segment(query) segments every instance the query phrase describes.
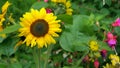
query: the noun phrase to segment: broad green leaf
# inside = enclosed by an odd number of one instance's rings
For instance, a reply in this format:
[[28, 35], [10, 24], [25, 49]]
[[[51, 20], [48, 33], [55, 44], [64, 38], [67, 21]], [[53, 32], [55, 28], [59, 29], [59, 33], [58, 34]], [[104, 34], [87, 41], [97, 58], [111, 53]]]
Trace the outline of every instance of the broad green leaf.
[[87, 35], [93, 35], [94, 33], [93, 23], [89, 20], [89, 16], [83, 15], [74, 15], [73, 18], [73, 25], [71, 29], [73, 33], [77, 33], [75, 32], [79, 31]]
[[0, 34], [4, 34], [11, 33], [16, 31], [21, 27], [20, 24], [14, 24], [16, 25], [12, 25], [8, 27], [6, 27], [2, 32], [1, 30]]
[[57, 19], [62, 21], [63, 22], [64, 22], [65, 27], [66, 25], [73, 24], [73, 17], [69, 15], [65, 14], [60, 14], [62, 15], [58, 15], [57, 18]]
[[109, 51], [111, 51], [112, 50], [107, 43], [103, 42], [104, 41], [99, 41], [100, 47], [100, 49], [105, 49]]
[[76, 51], [84, 51], [88, 49], [88, 47], [86, 46], [89, 39], [89, 38], [83, 35], [75, 34], [69, 32], [65, 32], [61, 35], [60, 40], [60, 44], [63, 49], [69, 51], [73, 52]]
[[44, 8], [48, 6], [48, 3], [43, 2], [45, 1], [41, 1], [39, 2], [35, 2], [32, 6], [31, 8], [38, 9], [38, 10], [43, 7], [44, 7]]

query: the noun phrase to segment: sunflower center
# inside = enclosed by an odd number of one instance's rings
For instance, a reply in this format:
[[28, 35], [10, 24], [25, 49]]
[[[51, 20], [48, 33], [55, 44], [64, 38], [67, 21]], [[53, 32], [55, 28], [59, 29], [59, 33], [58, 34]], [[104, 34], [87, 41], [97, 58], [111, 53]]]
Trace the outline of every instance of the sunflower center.
[[47, 32], [48, 34], [48, 30], [49, 28], [48, 23], [44, 20], [40, 20], [42, 19], [38, 20], [37, 20], [31, 24], [30, 29], [30, 31], [34, 36], [39, 37], [44, 36]]

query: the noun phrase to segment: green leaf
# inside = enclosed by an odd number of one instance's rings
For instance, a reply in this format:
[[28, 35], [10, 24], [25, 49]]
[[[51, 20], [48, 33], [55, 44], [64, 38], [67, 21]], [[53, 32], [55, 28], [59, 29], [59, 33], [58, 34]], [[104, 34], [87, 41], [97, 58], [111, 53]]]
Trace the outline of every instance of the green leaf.
[[22, 65], [21, 64], [17, 62], [18, 63], [12, 63], [9, 68], [22, 68]]
[[104, 18], [106, 16], [102, 14], [96, 14], [95, 21], [98, 21]]
[[12, 25], [8, 27], [6, 27], [2, 32], [1, 30], [0, 34], [4, 34], [11, 33], [16, 31], [21, 27], [20, 24], [14, 24], [16, 25]]
[[93, 22], [90, 21], [89, 16], [85, 15], [74, 15], [73, 18], [73, 25], [71, 29], [69, 30], [72, 30], [73, 33], [77, 33], [75, 32], [79, 31], [87, 35], [94, 35], [94, 33]]
[[4, 41], [5, 38], [4, 38], [0, 36], [0, 43]]
[[0, 53], [7, 56], [10, 56], [16, 52], [16, 49], [15, 51], [14, 47], [19, 40], [18, 38], [6, 38], [8, 39], [4, 39], [6, 40], [1, 43], [0, 44]]
[[60, 44], [63, 49], [71, 52], [78, 51], [84, 51], [88, 49], [88, 47], [86, 46], [89, 39], [90, 38], [83, 35], [78, 34], [80, 33], [76, 34], [75, 32], [75, 34], [68, 32], [63, 32], [63, 33], [60, 38]]
[[105, 49], [109, 51], [113, 51], [112, 50], [107, 43], [103, 42], [104, 41], [99, 41], [100, 47], [100, 49]]
[[41, 1], [39, 2], [35, 2], [32, 6], [31, 8], [38, 9], [38, 10], [43, 7], [44, 7], [44, 8], [48, 6], [48, 3], [43, 2], [45, 1]]
[[120, 36], [120, 27], [115, 27], [114, 29], [118, 36], [119, 34]]
[[0, 68], [6, 68], [7, 67], [6, 64], [2, 63], [0, 63]]
[[60, 14], [62, 15], [58, 15], [57, 18], [58, 19], [62, 21], [63, 23], [64, 21], [65, 26], [69, 24], [73, 24], [73, 17], [69, 15], [65, 14]]
[[105, 2], [109, 7], [111, 5], [112, 1], [113, 0], [105, 0]]

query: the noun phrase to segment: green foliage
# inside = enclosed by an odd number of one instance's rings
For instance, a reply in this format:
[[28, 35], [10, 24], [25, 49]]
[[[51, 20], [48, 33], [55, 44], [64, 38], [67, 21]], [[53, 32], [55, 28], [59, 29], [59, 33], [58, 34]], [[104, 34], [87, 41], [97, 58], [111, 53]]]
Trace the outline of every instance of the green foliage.
[[[99, 50], [100, 52], [103, 49], [107, 50], [109, 52], [114, 53], [112, 49], [110, 48], [106, 42], [104, 42], [106, 39], [106, 35], [104, 34], [110, 31], [110, 32], [114, 32], [115, 35], [117, 35], [117, 42], [116, 49], [118, 53], [119, 56], [120, 54], [120, 44], [119, 46], [120, 40], [119, 41], [120, 35], [120, 27], [115, 27], [115, 28], [111, 25], [115, 20], [116, 18], [120, 17], [120, 2], [117, 0], [71, 0], [72, 7], [73, 11], [73, 14], [71, 15], [67, 15], [65, 6], [62, 4], [55, 4], [52, 2], [51, 1], [47, 2], [47, 3], [42, 0], [39, 1], [41, 2], [37, 2], [37, 0], [8, 0], [11, 4], [5, 16], [5, 20], [6, 19], [3, 23], [5, 26], [3, 30], [1, 32], [0, 30], [0, 35], [5, 33], [6, 37], [4, 38], [0, 36], [0, 68], [35, 68], [37, 62], [38, 64], [40, 59], [40, 67], [43, 68], [45, 63], [46, 58], [48, 58], [47, 61], [48, 62], [47, 68], [84, 68], [84, 64], [82, 67], [83, 60], [86, 55], [89, 55], [89, 59], [95, 60], [96, 58], [100, 59], [101, 62], [100, 63], [101, 67], [100, 68], [102, 67], [104, 63], [109, 62], [108, 58], [106, 62], [103, 62], [102, 58], [101, 58], [94, 56], [100, 54]], [[59, 35], [61, 36], [57, 40], [57, 42], [51, 51], [49, 51], [50, 53], [49, 52], [50, 57], [48, 57], [47, 48], [42, 48], [40, 54], [37, 49], [36, 52], [36, 56], [35, 54], [33, 50], [34, 50], [34, 48], [26, 47], [26, 44], [21, 43], [19, 46], [16, 46], [17, 43], [21, 41], [23, 42], [25, 39], [24, 37], [18, 37], [19, 32], [18, 31], [21, 26], [19, 25], [20, 17], [24, 16], [22, 15], [31, 9], [31, 8], [39, 10], [43, 7], [46, 8], [50, 8], [55, 15], [57, 16], [57, 20], [61, 20], [61, 23], [60, 21], [62, 31]], [[96, 40], [99, 45], [99, 49], [97, 52], [92, 52], [92, 50], [90, 50], [89, 43], [92, 40]], [[11, 13], [13, 14], [12, 18], [14, 19], [15, 23], [11, 22], [10, 21], [8, 18]], [[90, 66], [90, 68], [92, 68], [94, 63], [89, 61], [89, 64], [85, 63], [84, 63], [86, 68], [87, 67], [86, 65]], [[5, 0], [0, 0], [0, 7], [7, 1]], [[72, 61], [68, 61], [69, 58], [73, 60]], [[0, 13], [1, 15], [1, 10]], [[36, 59], [37, 61], [34, 60]], [[38, 56], [39, 54], [39, 58]], [[34, 59], [33, 57], [34, 55]]]
[[0, 34], [6, 34], [11, 33], [16, 31], [21, 27], [20, 24], [16, 24], [5, 28], [4, 30], [0, 32]]
[[46, 3], [43, 1], [39, 2], [35, 2], [32, 6], [31, 8], [38, 9], [38, 10], [43, 7], [48, 7], [48, 3]]

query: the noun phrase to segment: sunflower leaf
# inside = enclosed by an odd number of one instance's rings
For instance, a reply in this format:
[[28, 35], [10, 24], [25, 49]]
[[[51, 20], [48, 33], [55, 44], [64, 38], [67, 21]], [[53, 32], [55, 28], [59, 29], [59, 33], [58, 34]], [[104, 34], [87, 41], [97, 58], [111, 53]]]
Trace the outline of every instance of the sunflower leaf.
[[21, 26], [19, 25], [21, 24], [16, 24], [5, 28], [4, 30], [0, 32], [0, 34], [4, 34], [11, 33], [18, 30]]
[[32, 6], [31, 8], [38, 9], [38, 10], [43, 7], [47, 7], [48, 5], [48, 3], [43, 2], [45, 1], [41, 1], [39, 2], [35, 2]]
[[69, 15], [65, 14], [62, 14], [57, 16], [58, 18], [56, 19], [60, 19], [63, 23], [64, 22], [65, 25], [72, 24], [73, 24], [73, 17]]

